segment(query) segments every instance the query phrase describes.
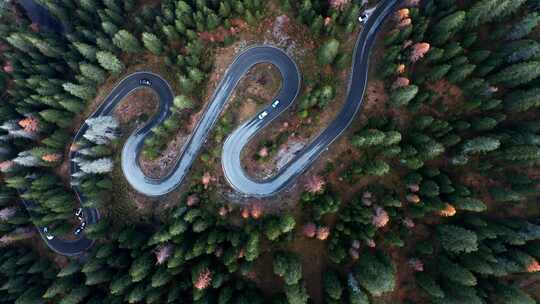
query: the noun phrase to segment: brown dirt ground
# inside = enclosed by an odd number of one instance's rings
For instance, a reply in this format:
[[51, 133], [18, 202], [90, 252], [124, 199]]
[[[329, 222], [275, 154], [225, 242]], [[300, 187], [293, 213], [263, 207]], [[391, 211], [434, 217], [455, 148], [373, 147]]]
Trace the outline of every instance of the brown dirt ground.
[[[441, 98], [444, 105], [449, 111], [453, 111], [453, 109], [459, 109], [462, 105], [464, 101], [464, 97], [461, 89], [457, 86], [448, 82], [445, 78], [434, 83], [428, 83], [427, 88], [434, 92]], [[444, 116], [444, 113], [437, 112], [436, 110], [431, 107], [430, 108], [438, 117]]]
[[137, 120], [151, 117], [157, 110], [158, 104], [157, 97], [154, 92], [148, 89], [140, 89], [133, 92], [122, 101], [114, 111], [114, 116], [118, 118], [120, 124], [125, 125], [133, 124], [137, 122]]
[[308, 292], [316, 304], [317, 303], [323, 303], [323, 276], [329, 265], [327, 242], [316, 239], [309, 239], [302, 236], [301, 233], [297, 233], [295, 240], [288, 249], [300, 255], [302, 259], [303, 275]]

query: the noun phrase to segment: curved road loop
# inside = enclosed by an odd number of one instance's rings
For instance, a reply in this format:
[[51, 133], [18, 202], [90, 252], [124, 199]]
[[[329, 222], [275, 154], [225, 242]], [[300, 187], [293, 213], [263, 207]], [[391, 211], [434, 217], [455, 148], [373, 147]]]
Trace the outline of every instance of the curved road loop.
[[[145, 175], [139, 165], [140, 152], [146, 137], [151, 134], [153, 128], [166, 120], [169, 116], [174, 94], [166, 80], [155, 74], [144, 71], [131, 74], [118, 83], [101, 105], [89, 118], [112, 114], [117, 105], [128, 95], [139, 88], [151, 88], [159, 96], [159, 108], [156, 114], [145, 124], [130, 135], [122, 149], [121, 162], [123, 173], [130, 185], [137, 191], [148, 196], [161, 196], [174, 190], [183, 182], [217, 120], [242, 77], [255, 65], [261, 63], [270, 63], [277, 67], [282, 77], [282, 86], [278, 94], [266, 108], [236, 129], [225, 141], [222, 153], [222, 165], [226, 179], [232, 187], [243, 195], [253, 197], [268, 197], [274, 195], [288, 187], [295, 179], [309, 168], [313, 163], [349, 126], [361, 106], [367, 85], [370, 55], [376, 36], [385, 20], [400, 4], [401, 0], [384, 0], [374, 9], [357, 38], [345, 104], [332, 123], [309, 144], [296, 154], [294, 158], [271, 178], [263, 180], [256, 180], [249, 177], [243, 169], [241, 163], [241, 154], [244, 147], [264, 128], [280, 115], [296, 100], [301, 84], [300, 72], [293, 59], [280, 49], [270, 46], [254, 46], [240, 53], [229, 67], [206, 108], [203, 115], [181, 151], [173, 169], [165, 177], [158, 179], [151, 178]], [[93, 245], [93, 241], [85, 237], [83, 231], [76, 240], [65, 240], [49, 235], [45, 228], [39, 228], [40, 234], [49, 247], [58, 253], [71, 256], [81, 254]], [[87, 226], [96, 223], [100, 216], [96, 209], [83, 208], [83, 216]], [[74, 138], [74, 142], [78, 141], [89, 127], [84, 122]], [[74, 190], [80, 202], [85, 200], [78, 186], [74, 186]], [[78, 171], [77, 163], [70, 161], [70, 170], [72, 175]], [[33, 202], [23, 202], [28, 209], [32, 209]], [[79, 153], [74, 151], [69, 156], [72, 161]]]

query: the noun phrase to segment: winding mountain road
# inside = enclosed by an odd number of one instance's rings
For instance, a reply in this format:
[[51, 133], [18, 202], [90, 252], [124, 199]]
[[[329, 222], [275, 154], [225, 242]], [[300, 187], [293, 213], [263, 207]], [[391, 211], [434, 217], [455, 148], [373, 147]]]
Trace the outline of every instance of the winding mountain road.
[[[358, 36], [353, 56], [352, 66], [345, 104], [332, 123], [310, 143], [297, 153], [295, 157], [274, 176], [265, 180], [256, 180], [249, 177], [243, 169], [241, 163], [241, 153], [245, 146], [264, 128], [280, 115], [296, 100], [301, 84], [300, 72], [293, 59], [280, 49], [270, 46], [254, 46], [240, 53], [229, 67], [197, 125], [184, 146], [175, 165], [168, 175], [159, 179], [150, 178], [143, 173], [138, 162], [144, 140], [151, 132], [152, 128], [161, 123], [170, 115], [170, 108], [174, 95], [166, 80], [155, 74], [144, 71], [134, 73], [121, 80], [91, 117], [110, 115], [118, 104], [128, 95], [139, 88], [151, 88], [159, 96], [159, 108], [156, 114], [145, 124], [130, 135], [122, 149], [121, 165], [125, 178], [136, 191], [148, 196], [161, 196], [174, 190], [183, 182], [217, 120], [240, 80], [255, 65], [261, 63], [272, 63], [280, 72], [283, 80], [281, 89], [277, 95], [265, 109], [236, 129], [225, 141], [222, 153], [222, 165], [225, 177], [231, 186], [242, 195], [253, 197], [268, 197], [274, 195], [288, 187], [295, 179], [309, 168], [313, 163], [348, 127], [360, 109], [367, 84], [370, 54], [374, 44], [376, 36], [385, 20], [400, 4], [401, 0], [383, 0], [374, 10]], [[82, 234], [79, 239], [71, 241], [54, 238], [49, 240], [41, 227], [40, 232], [48, 246], [58, 253], [66, 255], [75, 255], [83, 253], [94, 243]], [[82, 212], [89, 226], [99, 220], [98, 210], [85, 208]], [[88, 128], [85, 122], [74, 138], [75, 143]], [[78, 172], [77, 164], [71, 160], [71, 174]], [[73, 187], [80, 201], [85, 200], [78, 188]], [[70, 153], [70, 160], [77, 156], [77, 151]]]
[[[248, 122], [248, 128], [255, 132], [263, 128], [292, 104], [300, 89], [300, 73], [294, 61], [282, 50], [271, 46], [254, 46], [240, 53], [229, 67], [217, 88], [201, 119], [185, 144], [176, 163], [168, 175], [160, 179], [153, 179], [146, 176], [140, 168], [138, 159], [144, 140], [149, 134], [154, 123], [160, 123], [168, 117], [167, 111], [173, 98], [170, 88], [166, 90], [162, 84], [163, 80], [159, 80], [157, 87], [154, 75], [146, 72], [142, 72], [130, 75], [127, 79], [134, 77], [140, 80], [149, 79], [152, 83], [151, 88], [157, 93], [161, 101], [159, 118], [153, 119], [151, 124], [136, 131], [127, 139], [122, 151], [122, 168], [124, 175], [131, 186], [137, 191], [148, 196], [161, 196], [174, 190], [183, 182], [212, 129], [241, 78], [255, 65], [261, 63], [270, 63], [277, 67], [281, 74], [283, 80], [283, 84], [275, 100], [280, 100], [279, 104], [275, 109], [270, 105], [263, 110], [268, 114], [261, 120], [257, 115]], [[126, 81], [122, 81], [120, 85], [110, 95], [111, 99], [106, 99], [106, 103], [114, 104], [121, 100], [133, 89], [140, 88], [140, 85], [121, 85]], [[236, 183], [241, 181], [227, 178], [233, 187], [239, 187]], [[223, 162], [230, 157], [224, 152]]]

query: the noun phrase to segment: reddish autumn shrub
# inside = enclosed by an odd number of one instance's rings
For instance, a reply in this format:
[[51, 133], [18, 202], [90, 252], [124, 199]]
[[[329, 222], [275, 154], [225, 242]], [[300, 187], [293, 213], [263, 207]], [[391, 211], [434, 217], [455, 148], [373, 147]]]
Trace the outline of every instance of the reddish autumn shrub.
[[319, 193], [323, 191], [324, 190], [325, 182], [321, 176], [317, 175], [313, 175], [307, 178], [305, 185], [305, 190], [310, 193]]
[[4, 72], [8, 73], [12, 73], [14, 71], [14, 67], [12, 66], [10, 62], [7, 62], [3, 67]]
[[211, 183], [213, 179], [209, 172], [205, 172], [202, 177], [201, 181], [205, 189], [207, 189], [210, 184]]
[[204, 270], [200, 272], [196, 282], [194, 285], [195, 288], [199, 290], [201, 290], [205, 289], [210, 286], [210, 284], [212, 280], [212, 275], [211, 271], [206, 268]]
[[315, 236], [317, 232], [317, 228], [316, 225], [312, 223], [309, 223], [304, 226], [302, 232], [303, 230], [303, 235], [310, 238], [316, 237]]
[[375, 214], [372, 220], [372, 223], [375, 227], [380, 228], [381, 228], [387, 225], [390, 219], [388, 214], [384, 209], [380, 207], [376, 207], [375, 210]]
[[526, 271], [530, 273], [536, 272], [540, 271], [540, 266], [539, 262], [535, 259], [533, 259], [533, 261], [526, 267]]
[[237, 258], [240, 259], [244, 257], [245, 255], [245, 249], [243, 248], [241, 248], [238, 253]]
[[408, 8], [404, 8], [399, 10], [395, 13], [395, 20], [399, 22], [403, 20], [404, 19], [409, 18], [409, 16], [410, 12]]
[[396, 73], [401, 74], [405, 73], [406, 67], [404, 64], [399, 64], [396, 69]]
[[6, 172], [14, 166], [16, 164], [13, 161], [9, 160], [1, 162], [0, 163], [0, 171], [2, 172]]
[[325, 26], [329, 26], [332, 22], [332, 18], [330, 17], [326, 17], [324, 20], [324, 24]]
[[46, 154], [42, 156], [42, 160], [48, 162], [57, 162], [61, 160], [62, 156], [61, 154], [57, 153], [53, 153], [49, 154]]
[[392, 89], [396, 89], [402, 87], [408, 86], [410, 84], [410, 80], [408, 78], [404, 77], [398, 77], [394, 83], [392, 85]]
[[317, 239], [321, 240], [325, 240], [329, 237], [330, 233], [330, 231], [328, 227], [323, 227], [318, 227], [316, 235]]
[[267, 147], [264, 147], [260, 149], [258, 153], [258, 156], [262, 158], [266, 158], [269, 154], [268, 149]]
[[261, 204], [259, 203], [254, 203], [251, 208], [251, 217], [255, 219], [257, 219], [261, 217], [263, 213], [263, 209]]
[[420, 203], [420, 197], [418, 195], [414, 194], [408, 194], [406, 197], [407, 201], [412, 202], [410, 203], [416, 204]]
[[429, 43], [421, 42], [422, 43], [417, 43], [413, 45], [410, 57], [411, 62], [415, 62], [419, 60], [425, 56], [429, 51], [430, 49], [430, 45]]
[[446, 202], [445, 207], [443, 210], [439, 211], [439, 215], [443, 216], [444, 217], [451, 217], [455, 215], [456, 213], [456, 208], [452, 205]]
[[21, 126], [26, 132], [30, 133], [34, 133], [38, 132], [38, 121], [36, 118], [32, 117], [28, 117], [24, 119], [23, 119], [18, 122], [19, 126]]

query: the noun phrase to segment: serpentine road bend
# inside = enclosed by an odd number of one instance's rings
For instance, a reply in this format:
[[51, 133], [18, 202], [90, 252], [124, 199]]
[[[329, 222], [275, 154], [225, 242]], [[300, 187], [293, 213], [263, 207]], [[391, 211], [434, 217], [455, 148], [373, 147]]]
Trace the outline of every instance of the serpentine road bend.
[[[308, 169], [319, 156], [325, 151], [328, 146], [346, 130], [356, 115], [362, 103], [367, 84], [369, 67], [369, 56], [375, 41], [376, 35], [387, 16], [394, 10], [400, 1], [396, 0], [389, 0], [382, 3], [375, 9], [367, 21], [357, 40], [353, 56], [352, 69], [349, 81], [346, 100], [342, 109], [330, 125], [309, 144], [296, 154], [296, 156], [273, 177], [262, 181], [251, 179], [241, 167], [241, 153], [245, 145], [270, 121], [261, 123], [254, 119], [243, 124], [230, 135], [225, 142], [222, 154], [222, 164], [226, 178], [232, 187], [239, 192], [247, 196], [260, 197], [272, 196], [285, 188], [301, 174]], [[283, 81], [284, 86], [292, 86], [296, 84]]]
[[[265, 180], [255, 180], [250, 178], [243, 169], [241, 163], [241, 152], [254, 136], [288, 108], [296, 100], [301, 84], [300, 72], [294, 61], [283, 50], [270, 46], [254, 46], [240, 53], [229, 67], [217, 88], [201, 119], [185, 144], [174, 167], [167, 176], [160, 179], [149, 178], [142, 172], [138, 160], [144, 140], [151, 132], [152, 128], [163, 122], [170, 114], [170, 108], [174, 95], [167, 81], [154, 73], [143, 71], [134, 73], [121, 80], [90, 118], [105, 115], [110, 115], [118, 104], [128, 95], [139, 88], [151, 88], [159, 96], [159, 108], [156, 114], [144, 125], [130, 135], [122, 149], [121, 162], [123, 173], [130, 185], [137, 191], [148, 196], [161, 196], [174, 190], [182, 183], [211, 130], [242, 77], [257, 63], [271, 63], [277, 67], [282, 77], [282, 86], [278, 94], [265, 109], [236, 129], [225, 141], [222, 153], [222, 165], [226, 179], [235, 190], [246, 196], [257, 197], [269, 197], [283, 190], [311, 166], [316, 159], [326, 150], [328, 146], [346, 130], [356, 115], [362, 103], [368, 80], [369, 57], [377, 35], [386, 19], [400, 4], [401, 0], [383, 0], [372, 12], [358, 36], [355, 47], [345, 103], [342, 109], [328, 127], [309, 144], [296, 154], [296, 156], [273, 177]], [[82, 254], [94, 243], [81, 233], [78, 240], [63, 240], [47, 234], [44, 228], [39, 228], [40, 234], [49, 247], [60, 254], [69, 255]], [[96, 209], [83, 208], [83, 214], [88, 225], [98, 222], [100, 215]], [[84, 133], [88, 127], [85, 122], [74, 138], [75, 143]], [[78, 171], [77, 164], [71, 160], [70, 167], [71, 175]], [[84, 202], [84, 197], [76, 185], [74, 190], [79, 200]], [[32, 209], [33, 202], [23, 202], [28, 209]], [[70, 160], [74, 159], [77, 155], [76, 151], [70, 153]]]
[[[260, 129], [267, 125], [271, 120], [278, 116], [295, 100], [300, 88], [300, 73], [294, 61], [283, 51], [277, 48], [269, 46], [254, 46], [240, 53], [229, 67], [217, 88], [211, 101], [205, 110], [203, 115], [185, 144], [175, 165], [168, 175], [160, 179], [147, 178], [140, 167], [138, 159], [144, 140], [149, 134], [154, 123], [161, 123], [169, 115], [168, 110], [173, 98], [170, 88], [163, 85], [164, 80], [159, 80], [156, 87], [156, 79], [149, 78], [150, 74], [143, 72], [128, 76], [127, 81], [133, 78], [143, 81], [147, 78], [151, 81], [151, 88], [158, 94], [161, 102], [159, 116], [153, 119], [151, 124], [136, 131], [127, 139], [122, 151], [122, 169], [126, 179], [133, 188], [143, 194], [150, 196], [160, 196], [171, 192], [181, 184], [187, 175], [191, 166], [198, 155], [210, 132], [241, 78], [255, 65], [259, 63], [270, 63], [276, 66], [280, 72], [283, 79], [283, 84], [276, 99], [282, 101], [276, 109], [269, 106], [264, 110], [269, 114], [263, 119], [255, 117], [249, 121], [251, 128]], [[105, 102], [114, 104], [120, 101], [132, 90], [140, 87], [139, 81], [125, 83], [125, 79], [110, 95]], [[233, 184], [238, 181], [228, 180]]]

